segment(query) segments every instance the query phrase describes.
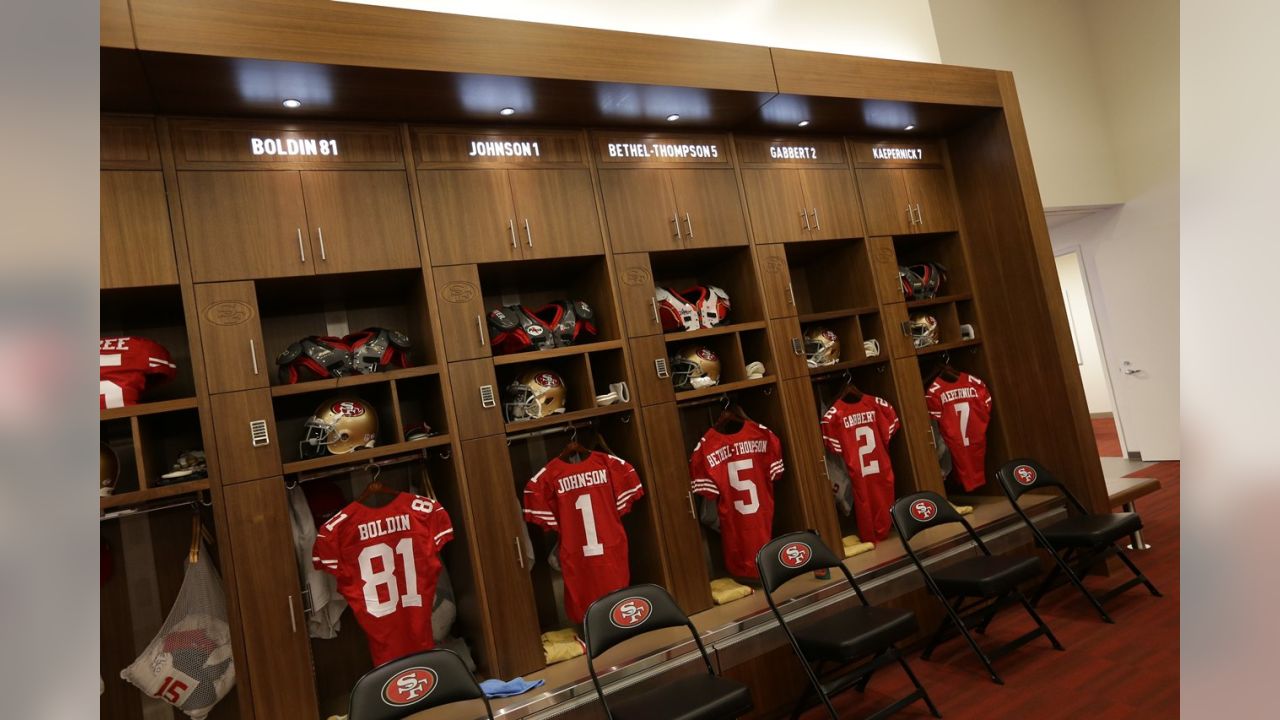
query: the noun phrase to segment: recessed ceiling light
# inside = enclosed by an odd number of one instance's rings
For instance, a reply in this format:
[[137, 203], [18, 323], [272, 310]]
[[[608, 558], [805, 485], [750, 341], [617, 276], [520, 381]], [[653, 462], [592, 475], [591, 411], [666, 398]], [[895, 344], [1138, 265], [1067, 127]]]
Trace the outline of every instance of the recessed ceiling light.
[[909, 131], [915, 129], [915, 125], [913, 124], [909, 124], [904, 127], [904, 130]]
[[511, 107], [505, 107], [499, 110], [499, 114], [502, 116], [511, 116], [515, 114], [516, 110]]
[[283, 100], [282, 105], [286, 108], [293, 109], [301, 107], [302, 103], [300, 100], [290, 98]]
[[803, 120], [798, 123], [798, 126], [803, 128], [804, 127], [808, 126], [811, 122], [808, 120]]
[[666, 119], [669, 122], [674, 122], [680, 119], [680, 115], [674, 113], [667, 116]]

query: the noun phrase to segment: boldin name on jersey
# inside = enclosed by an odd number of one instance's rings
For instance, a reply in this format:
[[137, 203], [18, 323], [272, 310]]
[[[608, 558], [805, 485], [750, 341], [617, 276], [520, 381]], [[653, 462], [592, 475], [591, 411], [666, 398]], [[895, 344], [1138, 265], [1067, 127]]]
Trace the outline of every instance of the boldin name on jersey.
[[379, 519], [371, 522], [363, 523], [358, 525], [359, 539], [362, 541], [394, 533], [410, 531], [410, 517], [407, 513]]

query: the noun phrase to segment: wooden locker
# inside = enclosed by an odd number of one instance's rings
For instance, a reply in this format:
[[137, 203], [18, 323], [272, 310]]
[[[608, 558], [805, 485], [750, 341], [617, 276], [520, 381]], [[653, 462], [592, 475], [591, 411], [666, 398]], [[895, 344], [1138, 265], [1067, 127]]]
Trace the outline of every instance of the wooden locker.
[[865, 221], [867, 235], [899, 235], [912, 233], [915, 229], [911, 217], [910, 200], [901, 170], [894, 169], [870, 168], [857, 170], [857, 180], [863, 207], [866, 214]]
[[404, 173], [395, 171], [303, 171], [301, 175], [316, 271], [320, 273], [341, 273], [417, 267], [421, 266], [408, 187]]
[[269, 387], [270, 376], [275, 370], [275, 364], [266, 354], [258, 311], [254, 283], [250, 281], [199, 284], [193, 286], [204, 356], [209, 360], [204, 363], [210, 394]]
[[757, 264], [764, 294], [765, 306], [769, 316], [775, 318], [795, 316], [797, 311], [786, 252], [786, 246], [782, 244], [756, 245]]
[[662, 333], [655, 297], [655, 285], [649, 260], [648, 253], [626, 253], [613, 256], [615, 271], [618, 279], [619, 301], [629, 337], [637, 337]]
[[683, 244], [689, 248], [720, 247], [748, 244], [748, 237], [736, 177], [732, 169], [707, 169], [689, 170], [668, 170], [676, 201], [679, 222], [683, 224], [684, 233]]
[[743, 168], [741, 172], [755, 243], [776, 243], [811, 239], [809, 209], [801, 184], [799, 171], [792, 169], [769, 169]]
[[505, 423], [502, 405], [502, 389], [497, 386], [493, 363], [488, 359], [449, 363], [450, 386], [454, 401], [459, 436], [464, 439], [476, 438], [504, 433]]
[[892, 358], [915, 358], [917, 353], [910, 335], [904, 331], [904, 324], [908, 322], [909, 312], [904, 303], [899, 302], [883, 305], [881, 314], [888, 347], [881, 350]]
[[880, 304], [903, 302], [905, 298], [899, 274], [896, 252], [892, 237], [868, 237], [866, 244], [870, 265], [871, 273], [877, 299]]
[[631, 353], [636, 370], [635, 387], [637, 397], [641, 405], [649, 405], [673, 402], [675, 398], [675, 392], [670, 375], [671, 371], [667, 345], [662, 334], [631, 339]]
[[600, 169], [599, 174], [612, 251], [618, 253], [672, 250], [683, 248], [683, 226], [677, 226], [676, 201], [667, 171], [660, 169]]
[[297, 562], [283, 477], [275, 476], [227, 487], [222, 494], [226, 504], [227, 532], [235, 559], [236, 587], [248, 666], [246, 670], [253, 680], [253, 706], [257, 718], [314, 717], [319, 716], [306, 618], [303, 607]]
[[449, 361], [466, 360], [491, 356], [491, 350], [487, 322], [487, 314], [476, 265], [454, 265], [434, 268], [433, 273], [438, 300], [435, 304], [440, 320], [442, 338], [446, 356]]
[[177, 284], [178, 280], [169, 214], [163, 177], [159, 171], [102, 171], [100, 176], [100, 284], [103, 289]]
[[852, 176], [845, 168], [833, 169], [803, 168], [798, 171], [810, 217], [811, 230], [808, 237], [817, 240], [859, 237], [865, 234], [858, 193]]
[[281, 451], [269, 390], [258, 389], [214, 395], [210, 399], [223, 484], [236, 483], [281, 474]]
[[[898, 397], [895, 407], [902, 423], [902, 440], [906, 442], [912, 462], [915, 490], [920, 491], [928, 490], [946, 495], [937, 457], [937, 449], [931, 430], [930, 420], [925, 402], [925, 389], [920, 376], [918, 361], [913, 358], [892, 360], [894, 384]], [[896, 473], [902, 470], [895, 468]]]
[[603, 250], [603, 241], [590, 173], [587, 169], [537, 170], [513, 170], [508, 173], [523, 258], [549, 258], [598, 254]]
[[920, 169], [901, 170], [912, 203], [916, 206], [916, 217], [917, 221], [914, 231], [919, 233], [953, 231], [959, 229], [949, 181], [945, 169]]
[[506, 170], [425, 170], [418, 173], [428, 247], [433, 265], [448, 265], [516, 260], [521, 258], [515, 214]]
[[305, 275], [314, 274], [315, 262], [299, 172], [291, 171], [191, 171], [178, 174], [193, 281], [205, 282]]
[[841, 546], [841, 535], [830, 480], [826, 473], [824, 448], [819, 425], [820, 417], [810, 380], [806, 377], [792, 380], [783, 380], [780, 385], [789, 438], [794, 447], [792, 454], [798, 466], [788, 469], [787, 480], [802, 486], [802, 497], [810, 527], [818, 532], [825, 542], [839, 554]]
[[804, 350], [802, 330], [797, 318], [794, 317], [771, 319], [769, 337], [773, 340], [775, 368], [769, 369], [775, 374], [785, 379], [794, 378], [809, 378], [809, 373]]

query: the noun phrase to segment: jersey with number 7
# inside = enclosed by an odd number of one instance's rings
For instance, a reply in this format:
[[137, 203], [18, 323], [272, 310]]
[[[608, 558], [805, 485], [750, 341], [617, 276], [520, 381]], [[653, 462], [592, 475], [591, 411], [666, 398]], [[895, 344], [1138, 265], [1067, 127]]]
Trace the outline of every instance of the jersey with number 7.
[[926, 402], [930, 415], [937, 421], [941, 435], [952, 455], [954, 476], [965, 491], [972, 491], [985, 483], [986, 434], [992, 410], [992, 398], [984, 382], [966, 372], [958, 372], [955, 380], [949, 381], [939, 375], [926, 391]]
[[693, 451], [690, 467], [692, 493], [717, 500], [725, 568], [735, 577], [758, 578], [755, 557], [759, 550], [772, 539], [774, 504], [773, 483], [785, 472], [780, 440], [773, 432], [759, 423], [744, 421], [741, 429], [734, 433], [726, 434], [711, 428], [703, 435]]
[[448, 514], [436, 500], [415, 494], [401, 493], [384, 506], [372, 508], [358, 502], [351, 503], [318, 529], [312, 555], [315, 567], [336, 576], [338, 590], [347, 600], [368, 641], [374, 666], [434, 647], [431, 616], [437, 580], [442, 566], [439, 555], [440, 549], [452, 539], [453, 531]]

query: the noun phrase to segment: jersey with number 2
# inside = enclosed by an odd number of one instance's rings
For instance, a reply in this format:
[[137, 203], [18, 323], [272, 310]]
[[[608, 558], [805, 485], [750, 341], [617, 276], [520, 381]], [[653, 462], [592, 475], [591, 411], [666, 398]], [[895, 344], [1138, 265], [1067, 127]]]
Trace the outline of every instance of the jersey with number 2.
[[984, 382], [966, 372], [959, 372], [955, 380], [949, 381], [939, 375], [926, 391], [926, 402], [930, 415], [937, 421], [941, 435], [952, 455], [954, 475], [964, 491], [972, 491], [985, 483], [986, 434], [992, 410], [992, 398]]
[[854, 513], [860, 539], [865, 542], [879, 542], [888, 537], [891, 523], [889, 513], [895, 499], [894, 474], [888, 450], [889, 443], [901, 424], [894, 409], [885, 399], [863, 393], [856, 402], [848, 402], [842, 398], [835, 401], [821, 419], [821, 431], [825, 446], [843, 459], [852, 487]]
[[316, 567], [336, 576], [338, 590], [347, 600], [367, 637], [374, 666], [433, 647], [431, 613], [437, 580], [442, 566], [439, 551], [454, 536], [448, 513], [436, 500], [414, 494], [402, 493], [383, 506], [375, 509], [358, 502], [351, 503], [318, 529], [312, 560]]
[[772, 539], [772, 525], [774, 510], [773, 483], [785, 472], [780, 440], [773, 432], [759, 423], [745, 421], [741, 429], [728, 435], [712, 428], [703, 435], [694, 450], [690, 463], [691, 487], [694, 494], [717, 500], [725, 567], [735, 577], [758, 578], [755, 557], [759, 550]]

